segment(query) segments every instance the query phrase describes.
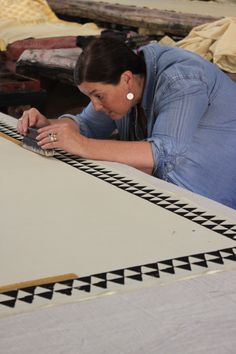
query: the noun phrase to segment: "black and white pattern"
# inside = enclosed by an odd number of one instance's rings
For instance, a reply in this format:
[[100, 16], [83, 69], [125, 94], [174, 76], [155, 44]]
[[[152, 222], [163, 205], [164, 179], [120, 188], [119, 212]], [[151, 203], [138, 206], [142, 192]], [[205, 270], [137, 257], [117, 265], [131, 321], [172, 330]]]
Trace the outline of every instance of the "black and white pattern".
[[113, 290], [115, 285], [121, 288], [130, 283], [138, 283], [146, 281], [150, 278], [159, 279], [163, 277], [177, 275], [179, 271], [183, 271], [187, 274], [201, 268], [208, 269], [212, 269], [211, 265], [217, 264], [221, 266], [229, 262], [231, 263], [236, 261], [236, 247], [210, 252], [197, 254], [145, 264], [122, 269], [117, 269], [103, 273], [95, 274], [88, 276], [41, 285], [25, 287], [20, 289], [4, 292], [0, 294], [0, 304], [9, 308], [14, 308], [20, 302], [27, 304], [32, 304], [40, 298], [48, 301], [54, 299], [59, 295], [68, 296], [77, 299], [83, 298], [82, 293], [97, 293], [98, 289], [105, 291]]
[[[76, 279], [57, 282], [41, 285], [32, 286], [0, 293], [0, 304], [9, 308], [14, 308], [18, 303], [33, 304], [39, 299], [50, 300], [54, 299], [59, 295], [80, 298], [82, 294], [93, 294], [98, 291], [111, 290], [115, 285], [122, 288], [131, 282], [138, 283], [153, 279], [155, 280], [163, 278], [163, 276], [178, 276], [179, 272], [193, 273], [200, 268], [212, 270], [212, 265], [216, 265], [219, 269], [229, 262], [231, 265], [236, 259], [236, 247], [202, 253], [164, 260], [158, 260], [153, 263], [137, 265], [127, 268], [113, 270], [103, 273], [80, 277]], [[93, 162], [71, 155], [58, 149], [55, 154], [55, 158], [79, 170], [89, 174], [137, 197], [144, 199], [147, 203], [151, 203], [165, 209], [174, 214], [189, 220], [215, 232], [218, 236], [230, 238], [232, 241], [236, 241], [236, 225], [216, 216], [187, 203], [173, 197], [156, 189], [143, 185], [136, 181], [116, 173]], [[14, 128], [3, 122], [0, 122], [0, 132], [18, 140], [23, 140]]]
[[[63, 150], [57, 150], [54, 157], [59, 160], [79, 170], [89, 174], [106, 182], [116, 187], [134, 195], [169, 211], [203, 226], [231, 239], [236, 240], [236, 224], [232, 224], [223, 219], [217, 217], [217, 216], [209, 214], [205, 210], [200, 210], [193, 205], [188, 204], [156, 189], [145, 186], [129, 178], [122, 176], [95, 163], [70, 154], [62, 151]], [[22, 136], [13, 128], [4, 123], [0, 123], [0, 131], [17, 140], [22, 140]]]

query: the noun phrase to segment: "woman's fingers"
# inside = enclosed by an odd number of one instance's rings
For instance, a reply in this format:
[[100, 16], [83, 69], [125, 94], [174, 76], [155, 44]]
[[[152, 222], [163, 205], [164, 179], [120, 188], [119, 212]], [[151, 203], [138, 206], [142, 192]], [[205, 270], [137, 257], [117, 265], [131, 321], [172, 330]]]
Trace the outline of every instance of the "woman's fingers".
[[48, 125], [44, 127], [38, 129], [38, 133], [40, 134], [44, 133], [49, 134], [50, 132], [52, 133], [56, 131], [54, 130], [62, 130], [63, 126], [63, 124], [59, 122], [55, 122], [54, 124], [50, 125]]
[[58, 142], [58, 134], [54, 129], [52, 132], [52, 129], [46, 129], [48, 130], [44, 131], [37, 136], [36, 138], [38, 141], [38, 145], [43, 148], [46, 149], [51, 149], [59, 146], [57, 145], [59, 144], [55, 144]]
[[32, 118], [30, 116], [29, 111], [25, 111], [23, 114], [22, 119], [22, 126], [23, 134], [26, 134], [29, 126], [33, 126], [33, 121], [31, 124], [30, 119], [30, 117], [32, 121]]
[[38, 133], [39, 133], [36, 138], [39, 142], [40, 141], [44, 139], [48, 139], [48, 142], [53, 142], [58, 140], [58, 133], [55, 129], [54, 127], [49, 127], [51, 128], [42, 131], [42, 129], [38, 129]]
[[32, 110], [27, 110], [29, 111], [24, 111], [23, 114], [19, 120], [18, 119], [17, 129], [21, 134], [26, 135], [28, 128], [34, 126], [36, 121], [36, 114], [35, 116], [34, 112], [29, 112]]
[[19, 120], [18, 118], [17, 127], [17, 131], [21, 134], [23, 134], [22, 122], [22, 118], [20, 118]]
[[28, 130], [28, 127], [41, 127], [45, 125], [49, 125], [49, 120], [44, 116], [36, 109], [35, 108], [31, 108], [31, 109], [24, 111], [22, 117], [18, 120], [17, 129], [21, 134], [26, 135]]
[[17, 129], [21, 134], [25, 135], [27, 132], [29, 124], [29, 116], [28, 111], [25, 111], [19, 120], [18, 119]]
[[51, 142], [51, 141], [49, 142], [47, 138], [45, 138], [38, 142], [38, 145], [43, 149], [50, 149], [57, 148], [58, 146], [57, 142]]
[[66, 151], [73, 153], [79, 151], [80, 147], [79, 148], [80, 134], [79, 127], [71, 120], [67, 121], [63, 121], [59, 120], [54, 123], [44, 127], [38, 129], [38, 134], [37, 138], [38, 144], [41, 148], [45, 149], [60, 148]]

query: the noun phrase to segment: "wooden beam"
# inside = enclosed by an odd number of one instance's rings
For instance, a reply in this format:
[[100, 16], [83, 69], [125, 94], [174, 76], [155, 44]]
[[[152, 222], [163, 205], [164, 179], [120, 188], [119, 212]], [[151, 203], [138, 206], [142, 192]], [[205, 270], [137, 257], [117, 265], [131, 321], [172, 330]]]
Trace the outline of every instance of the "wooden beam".
[[172, 11], [153, 9], [128, 5], [112, 4], [104, 2], [95, 2], [83, 0], [48, 0], [48, 2], [54, 12], [58, 15], [89, 19], [95, 22], [104, 22], [138, 28], [140, 34], [158, 35], [163, 34], [175, 35], [183, 37], [186, 36], [193, 27], [206, 23], [215, 21], [220, 18], [204, 15], [194, 14], [190, 14]]

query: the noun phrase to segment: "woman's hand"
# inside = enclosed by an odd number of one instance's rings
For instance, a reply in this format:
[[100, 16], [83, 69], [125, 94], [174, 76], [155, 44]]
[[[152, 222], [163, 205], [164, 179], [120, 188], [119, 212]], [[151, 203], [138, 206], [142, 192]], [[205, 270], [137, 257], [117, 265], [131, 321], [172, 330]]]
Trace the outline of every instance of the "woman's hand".
[[17, 126], [17, 130], [20, 134], [25, 135], [27, 134], [28, 127], [32, 127], [39, 128], [50, 125], [51, 124], [49, 119], [48, 119], [43, 115], [36, 109], [35, 108], [31, 108], [31, 109], [24, 111], [24, 112], [22, 116], [18, 121]]
[[80, 134], [79, 125], [70, 118], [63, 118], [54, 122], [49, 126], [44, 127], [39, 129], [38, 130], [39, 135], [37, 136], [38, 144], [41, 148], [46, 149], [60, 148], [72, 154], [77, 155], [83, 156], [83, 152], [86, 141], [87, 138]]

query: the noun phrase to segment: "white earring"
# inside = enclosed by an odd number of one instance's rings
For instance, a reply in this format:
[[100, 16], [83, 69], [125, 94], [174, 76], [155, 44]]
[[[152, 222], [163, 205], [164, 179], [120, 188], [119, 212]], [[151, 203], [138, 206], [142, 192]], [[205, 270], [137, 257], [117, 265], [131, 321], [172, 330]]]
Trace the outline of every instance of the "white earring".
[[127, 97], [128, 100], [131, 101], [134, 99], [134, 94], [131, 92], [129, 92], [126, 97]]

